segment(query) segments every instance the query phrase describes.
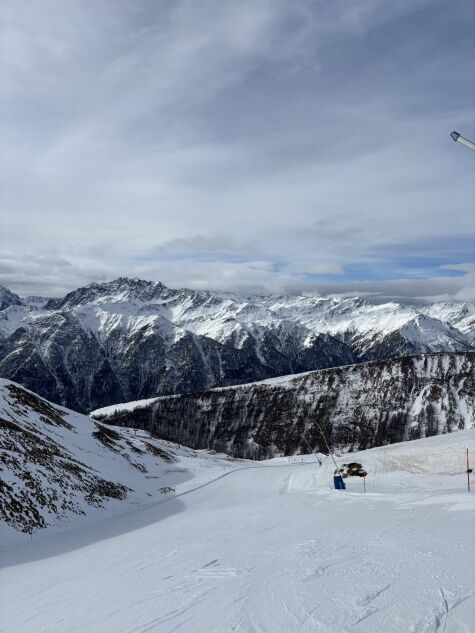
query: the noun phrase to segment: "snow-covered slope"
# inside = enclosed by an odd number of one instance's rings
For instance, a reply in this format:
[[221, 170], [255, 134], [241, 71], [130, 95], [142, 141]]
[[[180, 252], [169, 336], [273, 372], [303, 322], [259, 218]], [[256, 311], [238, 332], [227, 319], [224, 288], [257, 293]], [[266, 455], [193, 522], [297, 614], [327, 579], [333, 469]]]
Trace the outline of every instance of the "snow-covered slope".
[[113, 512], [118, 514], [162, 500], [176, 488], [183, 490], [200, 484], [230, 468], [236, 467], [237, 462], [226, 457], [191, 450], [158, 440], [143, 432], [105, 427], [85, 416], [56, 406], [12, 382], [0, 379], [0, 436], [2, 479], [2, 494], [0, 498], [0, 516], [4, 523], [2, 531], [2, 546], [11, 541], [21, 541], [21, 533], [36, 533], [53, 528], [57, 531], [61, 526], [66, 529], [81, 522], [102, 519]]
[[367, 470], [365, 495], [361, 478], [348, 479], [346, 491], [332, 490], [332, 463], [320, 465], [310, 456], [261, 462], [252, 469], [235, 470], [194, 491], [127, 516], [110, 516], [99, 524], [43, 539], [35, 538], [24, 546], [2, 552], [2, 626], [10, 633], [45, 631], [49, 633], [172, 633], [232, 633], [468, 633], [473, 630], [473, 524], [475, 517], [474, 496], [466, 493], [465, 448], [475, 451], [474, 430], [455, 433], [364, 451], [350, 456]]
[[429, 316], [451, 324], [456, 328], [466, 317], [475, 316], [475, 306], [469, 303], [447, 302], [437, 302], [423, 309], [422, 311]]
[[394, 303], [375, 305], [360, 298], [338, 298], [271, 296], [238, 297], [234, 295], [170, 289], [158, 282], [121, 278], [108, 283], [88, 285], [56, 299], [29, 298], [22, 300], [4, 289], [0, 323], [0, 376], [14, 380], [55, 402], [82, 412], [116, 402], [165, 394], [181, 393], [358, 362], [427, 352], [464, 351], [473, 347], [473, 306], [444, 308], [437, 304], [431, 308], [417, 309]]
[[213, 448], [234, 455], [262, 459], [278, 454], [289, 455], [309, 452], [309, 448], [325, 451], [320, 428], [331, 444], [344, 450], [354, 450], [475, 427], [475, 352], [419, 355], [312, 372], [227, 388], [218, 388], [202, 393], [185, 394], [111, 406], [91, 413], [94, 418], [113, 424], [137, 427], [152, 431], [160, 436], [197, 448]]
[[448, 323], [464, 334], [466, 338], [475, 346], [475, 305], [466, 303], [442, 302], [433, 304], [424, 310], [427, 315]]

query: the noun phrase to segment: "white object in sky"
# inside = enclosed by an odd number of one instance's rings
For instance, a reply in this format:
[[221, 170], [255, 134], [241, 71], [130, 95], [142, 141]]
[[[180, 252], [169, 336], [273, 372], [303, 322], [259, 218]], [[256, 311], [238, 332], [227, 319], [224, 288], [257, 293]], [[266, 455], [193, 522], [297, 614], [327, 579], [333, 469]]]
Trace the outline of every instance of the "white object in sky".
[[475, 151], [475, 143], [465, 138], [459, 133], [455, 131], [452, 131], [450, 135], [455, 142], [458, 142], [462, 144], [470, 149]]

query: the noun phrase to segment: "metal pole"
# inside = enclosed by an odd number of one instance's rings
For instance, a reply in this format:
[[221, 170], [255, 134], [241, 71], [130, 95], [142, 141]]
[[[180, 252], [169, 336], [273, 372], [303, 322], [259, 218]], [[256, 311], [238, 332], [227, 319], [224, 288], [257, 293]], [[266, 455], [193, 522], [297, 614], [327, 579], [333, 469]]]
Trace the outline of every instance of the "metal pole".
[[318, 423], [318, 422], [315, 421], [315, 425], [316, 424], [319, 431], [322, 436], [329, 453], [332, 458], [333, 461], [336, 469], [339, 470], [339, 468], [337, 464], [333, 454], [331, 451], [325, 436]]

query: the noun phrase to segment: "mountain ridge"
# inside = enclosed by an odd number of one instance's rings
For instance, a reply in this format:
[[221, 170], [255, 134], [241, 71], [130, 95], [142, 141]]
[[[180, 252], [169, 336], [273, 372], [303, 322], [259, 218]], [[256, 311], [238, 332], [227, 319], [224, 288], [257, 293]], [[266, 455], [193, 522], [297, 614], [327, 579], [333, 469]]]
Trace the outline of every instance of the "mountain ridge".
[[392, 357], [434, 352], [457, 352], [473, 349], [475, 332], [475, 307], [470, 304], [435, 304], [419, 309], [394, 302], [377, 305], [361, 297], [334, 297], [277, 295], [241, 297], [235, 294], [169, 288], [162, 283], [122, 277], [110, 282], [94, 283], [74, 290], [59, 298], [43, 299], [39, 297], [23, 299], [5, 289], [0, 291], [3, 308], [0, 312], [0, 376], [14, 380], [57, 403], [83, 412], [116, 402], [242, 383], [287, 374]]
[[475, 427], [475, 352], [437, 353], [382, 360], [309, 372], [231, 387], [217, 388], [201, 393], [183, 394], [115, 405], [91, 412], [91, 417], [107, 424], [130, 426], [143, 429], [166, 439], [183, 443], [194, 448], [207, 448], [226, 452], [235, 456], [258, 459], [307, 453], [311, 451], [327, 452], [322, 432], [333, 450], [353, 451]]

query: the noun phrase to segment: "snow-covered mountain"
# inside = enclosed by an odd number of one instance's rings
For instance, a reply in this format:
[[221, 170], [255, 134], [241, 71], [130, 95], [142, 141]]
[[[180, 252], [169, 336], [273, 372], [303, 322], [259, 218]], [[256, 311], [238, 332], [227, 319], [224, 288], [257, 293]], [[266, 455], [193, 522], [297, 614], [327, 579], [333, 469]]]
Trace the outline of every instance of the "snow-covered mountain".
[[322, 433], [332, 446], [344, 451], [353, 451], [475, 427], [475, 352], [430, 354], [392, 359], [312, 372], [227, 388], [217, 388], [204, 393], [186, 394], [110, 406], [90, 413], [93, 418], [110, 424], [131, 426], [151, 431], [164, 438], [183, 443], [194, 448], [212, 448], [237, 456], [260, 459], [281, 455], [302, 454], [317, 450], [327, 452]]
[[435, 303], [425, 309], [424, 313], [431, 317], [435, 318], [450, 324], [464, 334], [471, 343], [475, 346], [475, 305], [466, 303], [444, 302]]
[[108, 283], [92, 284], [55, 299], [28, 298], [23, 300], [6, 289], [1, 290], [0, 331], [0, 375], [20, 383], [53, 401], [83, 412], [112, 403], [158, 395], [188, 392], [377, 359], [428, 352], [463, 351], [473, 348], [473, 317], [475, 307], [468, 304], [455, 304], [452, 310], [442, 308], [440, 304], [422, 309], [391, 303], [376, 305], [360, 298], [333, 298], [293, 296], [258, 296], [244, 297], [183, 289], [173, 290], [158, 282], [120, 278]]
[[23, 300], [19, 296], [12, 292], [8, 289], [0, 285], [0, 311], [4, 310], [10, 306], [19, 305], [23, 305]]
[[163, 500], [178, 486], [187, 487], [186, 482], [193, 480], [195, 486], [239, 464], [230, 458], [189, 450], [132, 430], [106, 427], [83, 415], [54, 405], [15, 383], [0, 378], [0, 445], [2, 453], [2, 479], [0, 501], [0, 518], [4, 523], [2, 527], [2, 545], [21, 539], [19, 532], [31, 533], [41, 529], [71, 526], [71, 522], [88, 522]]

